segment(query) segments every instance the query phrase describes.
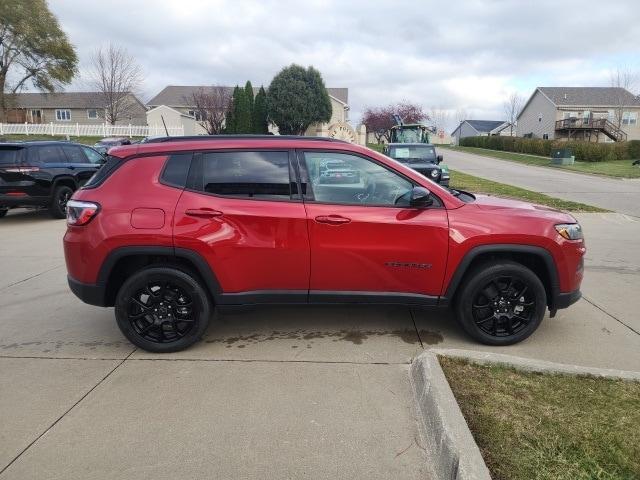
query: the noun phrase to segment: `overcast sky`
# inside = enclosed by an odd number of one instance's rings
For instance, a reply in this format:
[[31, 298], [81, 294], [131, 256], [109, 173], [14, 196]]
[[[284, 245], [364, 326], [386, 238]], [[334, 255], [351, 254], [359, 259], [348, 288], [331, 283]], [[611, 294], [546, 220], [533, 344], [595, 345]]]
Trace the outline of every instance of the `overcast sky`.
[[[49, 0], [50, 6], [79, 53], [82, 72], [95, 49], [110, 42], [126, 47], [138, 60], [147, 76], [141, 92], [145, 101], [168, 85], [244, 84], [247, 79], [266, 88], [274, 74], [287, 64], [313, 65], [320, 70], [328, 87], [348, 87], [352, 121], [359, 121], [363, 108], [404, 100], [449, 110], [454, 118], [456, 110], [464, 109], [474, 119], [503, 119], [503, 102], [510, 92], [517, 91], [527, 98], [536, 86], [607, 86], [610, 70], [620, 66], [640, 70], [640, 7], [637, 0], [527, 1], [451, 0], [447, 2], [401, 1], [289, 1], [121, 0]], [[84, 87], [82, 75], [67, 90], [78, 90]]]

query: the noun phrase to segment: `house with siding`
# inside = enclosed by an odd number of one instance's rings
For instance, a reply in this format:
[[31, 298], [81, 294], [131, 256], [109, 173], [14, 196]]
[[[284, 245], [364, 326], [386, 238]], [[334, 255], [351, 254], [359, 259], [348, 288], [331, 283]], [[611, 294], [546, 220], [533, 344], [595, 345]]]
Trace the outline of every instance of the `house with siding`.
[[[207, 134], [203, 127], [198, 123], [198, 113], [194, 104], [194, 94], [208, 91], [215, 88], [223, 88], [228, 89], [231, 95], [234, 87], [220, 86], [184, 86], [168, 85], [147, 103], [149, 110], [149, 126], [158, 121], [155, 114], [158, 107], [163, 106], [171, 108], [175, 113], [170, 115], [172, 121], [179, 122], [179, 126], [186, 122], [188, 126], [185, 130], [190, 130], [192, 122], [181, 115], [194, 118], [196, 122], [194, 126], [196, 134]], [[332, 115], [330, 121], [325, 125], [311, 125], [305, 134], [310, 135], [316, 135], [318, 128], [328, 130], [334, 125], [341, 125], [349, 122], [348, 88], [327, 88], [332, 106]], [[254, 98], [260, 88], [254, 87]], [[274, 127], [269, 128], [275, 132]]]
[[[8, 100], [7, 123], [53, 124], [75, 124], [86, 125], [103, 124], [105, 120], [105, 106], [104, 97], [98, 92], [69, 92], [41, 93], [29, 92], [13, 94]], [[121, 100], [125, 105], [122, 109], [123, 113], [122, 118], [117, 121], [116, 125], [146, 125], [146, 107], [135, 95], [128, 93]]]
[[547, 139], [572, 140], [581, 140], [595, 142], [609, 142], [640, 139], [640, 97], [634, 95], [625, 89], [616, 87], [537, 87], [517, 117], [517, 136]]
[[454, 144], [458, 146], [461, 138], [476, 136], [511, 136], [515, 131], [511, 128], [511, 124], [505, 121], [487, 120], [463, 120], [451, 134], [451, 137]]

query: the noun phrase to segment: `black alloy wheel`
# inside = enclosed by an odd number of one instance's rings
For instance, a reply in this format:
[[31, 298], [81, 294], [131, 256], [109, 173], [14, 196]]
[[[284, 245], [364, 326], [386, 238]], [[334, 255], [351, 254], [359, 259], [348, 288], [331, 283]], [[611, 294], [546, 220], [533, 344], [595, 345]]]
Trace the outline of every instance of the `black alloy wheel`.
[[532, 334], [539, 326], [544, 316], [547, 306], [546, 291], [539, 277], [524, 265], [506, 260], [502, 260], [480, 265], [467, 275], [456, 296], [455, 306], [457, 319], [467, 333], [480, 342], [491, 345], [508, 345], [520, 342]]
[[497, 337], [511, 336], [520, 332], [531, 322], [535, 309], [535, 300], [526, 282], [520, 278], [515, 276], [495, 277], [478, 290], [472, 304], [474, 323], [486, 334]]
[[186, 272], [170, 267], [149, 267], [134, 274], [123, 284], [116, 298], [116, 319], [123, 334], [134, 344], [146, 350], [154, 352], [167, 352], [181, 350], [186, 348], [200, 339], [207, 327], [211, 310], [210, 301], [207, 294], [194, 277]]

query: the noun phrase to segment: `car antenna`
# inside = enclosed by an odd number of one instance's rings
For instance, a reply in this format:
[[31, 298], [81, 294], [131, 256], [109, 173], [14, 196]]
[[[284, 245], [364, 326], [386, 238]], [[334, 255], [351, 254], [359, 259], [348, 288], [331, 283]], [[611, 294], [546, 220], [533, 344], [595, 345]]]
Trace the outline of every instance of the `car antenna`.
[[161, 119], [164, 126], [165, 132], [166, 132], [166, 136], [169, 137], [170, 135], [167, 128], [166, 124], [162, 115], [161, 114]]

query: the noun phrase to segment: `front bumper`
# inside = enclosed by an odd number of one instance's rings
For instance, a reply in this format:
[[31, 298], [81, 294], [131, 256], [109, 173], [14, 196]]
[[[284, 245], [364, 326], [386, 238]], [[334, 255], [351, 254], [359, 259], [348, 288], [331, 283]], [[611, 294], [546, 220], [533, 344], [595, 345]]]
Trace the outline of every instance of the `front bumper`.
[[564, 293], [559, 293], [555, 299], [553, 307], [554, 310], [567, 308], [577, 302], [583, 295], [579, 289], [572, 292]]
[[88, 284], [77, 281], [70, 276], [68, 276], [68, 283], [71, 290], [79, 299], [88, 304], [98, 306], [106, 306], [106, 288], [104, 285]]

